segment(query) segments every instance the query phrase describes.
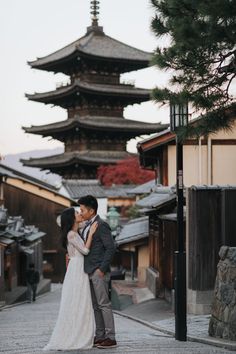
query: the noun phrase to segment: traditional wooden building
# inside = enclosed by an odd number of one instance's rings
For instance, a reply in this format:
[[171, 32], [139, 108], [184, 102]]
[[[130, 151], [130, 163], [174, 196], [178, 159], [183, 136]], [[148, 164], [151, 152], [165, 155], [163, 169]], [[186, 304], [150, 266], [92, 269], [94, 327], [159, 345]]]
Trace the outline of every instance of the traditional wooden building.
[[[184, 183], [186, 187], [186, 243], [187, 265], [187, 286], [188, 312], [196, 314], [209, 313], [212, 299], [219, 250], [222, 245], [235, 246], [235, 213], [233, 208], [235, 204], [236, 164], [236, 121], [230, 131], [221, 130], [214, 134], [197, 139], [188, 139], [183, 142], [183, 163]], [[159, 284], [164, 289], [170, 290], [174, 289], [174, 252], [177, 248], [177, 221], [172, 202], [165, 211], [154, 208], [147, 212], [149, 216], [150, 267], [147, 273], [147, 281], [154, 294], [160, 294]], [[168, 130], [164, 131], [138, 143], [141, 165], [144, 167], [158, 170], [159, 182], [166, 186], [176, 184], [176, 156], [175, 135]], [[201, 119], [196, 119], [190, 124], [201, 124]]]
[[136, 202], [136, 205], [140, 207], [143, 213], [148, 216], [149, 224], [148, 252], [149, 254], [149, 265], [146, 269], [146, 283], [155, 296], [162, 296], [169, 300], [171, 292], [173, 288], [174, 274], [173, 255], [175, 248], [177, 238], [176, 237], [176, 216], [170, 215], [165, 214], [173, 213], [176, 205], [176, 196], [175, 192], [172, 188], [164, 187], [157, 185], [150, 194]]
[[[208, 137], [202, 137], [198, 139], [188, 138], [183, 143], [183, 160], [184, 186], [189, 187], [192, 185], [222, 185], [227, 184], [236, 185], [236, 112], [234, 111], [235, 122], [229, 131], [221, 130], [215, 133], [211, 133]], [[139, 152], [141, 166], [149, 169], [158, 170], [157, 174], [159, 179], [158, 182], [166, 186], [170, 186], [176, 184], [176, 156], [175, 135], [170, 130], [166, 130], [146, 139], [138, 143], [137, 148]], [[201, 124], [201, 119], [196, 119], [190, 124]]]
[[63, 73], [70, 77], [69, 82], [53, 91], [25, 95], [30, 100], [61, 107], [67, 110], [68, 116], [66, 120], [47, 125], [26, 127], [22, 128], [28, 133], [38, 134], [44, 137], [50, 136], [64, 143], [65, 149], [63, 154], [42, 158], [33, 158], [22, 161], [25, 165], [49, 170], [62, 176], [66, 179], [96, 179], [97, 166], [104, 164], [111, 164], [129, 155], [126, 149], [127, 141], [140, 135], [152, 133], [163, 130], [166, 125], [146, 123], [138, 121], [125, 119], [123, 113], [126, 106], [150, 100], [150, 90], [136, 87], [131, 84], [121, 83], [120, 74], [148, 67], [150, 63], [151, 53], [140, 50], [120, 42], [106, 35], [102, 27], [98, 25], [98, 14], [97, 7], [98, 1], [90, 1], [93, 9], [92, 25], [88, 27], [85, 35], [81, 38], [61, 49], [49, 55], [29, 63], [32, 68], [57, 73]]
[[148, 217], [144, 216], [139, 218], [130, 220], [127, 224], [124, 225], [120, 233], [116, 238], [116, 243], [119, 248], [119, 263], [122, 267], [131, 272], [131, 277], [133, 280], [135, 276], [140, 282], [145, 282], [146, 278], [146, 269], [149, 265], [148, 237]]
[[211, 310], [218, 263], [219, 259], [219, 253], [221, 246], [236, 247], [236, 220], [235, 216], [236, 194], [236, 186], [227, 185], [223, 186], [216, 185], [214, 186], [192, 186], [188, 191], [186, 200], [187, 204], [186, 236], [187, 274], [187, 297], [188, 301], [187, 306], [189, 312], [196, 314], [208, 314]]
[[43, 257], [43, 269], [44, 277], [52, 279], [53, 282], [63, 281], [65, 270], [65, 252], [62, 247], [60, 234], [60, 230], [56, 222], [56, 218], [60, 214], [62, 210], [76, 204], [74, 200], [59, 193], [56, 188], [48, 184], [30, 176], [22, 173], [0, 163], [0, 188], [2, 191], [2, 200], [4, 200], [4, 205], [8, 210], [9, 214], [15, 217], [21, 215], [27, 225], [34, 225], [47, 235], [42, 239]]
[[5, 219], [4, 223], [0, 219], [0, 291], [0, 305], [9, 304], [23, 300], [25, 300], [27, 296], [27, 291], [26, 272], [30, 263], [35, 263], [35, 269], [39, 270], [40, 280], [38, 287], [38, 293], [42, 293], [50, 290], [51, 281], [43, 278], [42, 238], [47, 235], [33, 225], [25, 225], [24, 220], [21, 216], [17, 216], [13, 217], [8, 215], [8, 211], [2, 206], [0, 209], [1, 216], [5, 215]]

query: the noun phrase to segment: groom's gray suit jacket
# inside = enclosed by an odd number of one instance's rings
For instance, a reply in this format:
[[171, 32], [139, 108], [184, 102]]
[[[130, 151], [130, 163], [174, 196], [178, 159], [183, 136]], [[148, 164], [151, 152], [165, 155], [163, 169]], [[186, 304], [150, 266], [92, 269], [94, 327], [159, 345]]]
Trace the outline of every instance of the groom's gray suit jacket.
[[91, 274], [98, 268], [105, 273], [110, 271], [110, 264], [112, 260], [113, 256], [115, 252], [115, 246], [113, 238], [111, 234], [111, 230], [109, 225], [97, 215], [94, 221], [98, 222], [98, 226], [94, 235], [92, 241], [89, 254], [84, 257], [84, 269], [85, 273]]

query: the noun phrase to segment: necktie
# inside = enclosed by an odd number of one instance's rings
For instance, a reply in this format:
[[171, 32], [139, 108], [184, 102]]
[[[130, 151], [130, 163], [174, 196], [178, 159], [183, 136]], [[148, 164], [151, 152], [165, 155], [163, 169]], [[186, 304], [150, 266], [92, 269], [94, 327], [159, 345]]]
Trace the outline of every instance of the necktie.
[[90, 226], [92, 223], [91, 221], [87, 221], [85, 224], [85, 226], [83, 230], [82, 231], [82, 238], [84, 241], [85, 242], [86, 242]]

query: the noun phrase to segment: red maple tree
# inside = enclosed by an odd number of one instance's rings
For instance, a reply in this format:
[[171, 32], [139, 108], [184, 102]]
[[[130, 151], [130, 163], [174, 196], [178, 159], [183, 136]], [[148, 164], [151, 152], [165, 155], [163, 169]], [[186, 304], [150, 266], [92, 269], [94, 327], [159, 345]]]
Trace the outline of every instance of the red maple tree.
[[135, 184], [139, 185], [149, 181], [155, 178], [155, 171], [148, 171], [141, 168], [139, 161], [137, 157], [128, 157], [127, 159], [121, 160], [116, 163], [117, 164], [111, 165], [105, 165], [107, 166], [102, 165], [98, 168], [97, 172], [97, 176], [100, 181], [102, 185], [106, 186], [128, 184]]

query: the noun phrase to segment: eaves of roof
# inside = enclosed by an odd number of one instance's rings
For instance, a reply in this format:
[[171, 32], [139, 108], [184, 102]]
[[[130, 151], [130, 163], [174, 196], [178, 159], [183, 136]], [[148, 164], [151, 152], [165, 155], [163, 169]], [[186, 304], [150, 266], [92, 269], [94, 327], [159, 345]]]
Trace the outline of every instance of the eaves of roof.
[[[57, 188], [33, 177], [25, 174], [19, 171], [12, 169], [11, 167], [0, 164], [0, 176], [3, 176], [7, 178], [17, 179], [34, 185], [41, 189], [44, 189], [60, 197], [62, 197], [68, 200], [73, 203], [75, 201], [59, 193], [58, 192]], [[7, 179], [6, 182], [7, 184]]]
[[49, 168], [55, 166], [68, 166], [76, 162], [87, 165], [91, 164], [92, 165], [96, 164], [99, 165], [103, 163], [114, 163], [118, 160], [126, 158], [129, 154], [125, 151], [119, 152], [121, 151], [84, 151], [80, 152], [76, 151], [74, 152], [67, 152], [62, 154], [54, 155], [49, 157], [37, 158], [30, 158], [29, 160], [21, 159], [21, 161], [24, 165], [31, 166], [46, 168], [47, 167]]
[[145, 238], [149, 236], [149, 220], [147, 216], [146, 216], [131, 220], [126, 224], [123, 227], [120, 233], [116, 238], [116, 243], [119, 245], [132, 242], [141, 239]]
[[148, 89], [138, 88], [131, 85], [119, 84], [115, 85], [101, 84], [97, 84], [85, 82], [77, 80], [72, 84], [71, 84], [57, 88], [56, 90], [47, 92], [30, 94], [24, 95], [30, 100], [38, 101], [42, 101], [52, 98], [59, 98], [64, 97], [75, 94], [78, 95], [81, 93], [88, 94], [95, 94], [109, 96], [114, 96], [118, 95], [120, 97], [139, 97], [146, 101], [150, 99], [151, 90]]
[[106, 35], [103, 31], [102, 27], [89, 27], [86, 35], [57, 51], [42, 58], [38, 58], [34, 61], [29, 62], [32, 68], [45, 69], [45, 70], [49, 69], [58, 62], [67, 60], [67, 61], [71, 58], [86, 55], [91, 58], [106, 60], [113, 61], [111, 60], [121, 61], [125, 61], [138, 62], [142, 63], [144, 67], [148, 66], [152, 56], [152, 53], [146, 52], [133, 47], [121, 42]]
[[37, 184], [43, 186], [51, 191], [53, 191], [53, 193], [55, 193], [57, 189], [54, 186], [47, 183], [29, 175], [27, 175], [8, 166], [3, 164], [0, 164], [0, 177], [2, 174], [2, 176], [15, 178], [19, 178], [28, 182], [33, 182], [31, 183]]
[[142, 208], [150, 208], [150, 209], [154, 208], [158, 208], [163, 206], [171, 202], [176, 200], [176, 195], [174, 194], [160, 193], [156, 193], [154, 192], [149, 195], [148, 196], [141, 199], [136, 202], [136, 205]]
[[127, 119], [120, 117], [116, 117], [87, 116], [83, 117], [78, 117], [71, 119], [67, 119], [63, 121], [45, 125], [40, 126], [22, 127], [27, 133], [40, 134], [45, 134], [47, 135], [51, 133], [63, 132], [68, 131], [77, 127], [79, 128], [99, 130], [106, 131], [114, 131], [131, 132], [131, 133], [136, 132], [142, 134], [152, 133], [166, 128], [166, 125], [158, 123], [149, 123]]
[[63, 180], [62, 184], [66, 189], [69, 194], [73, 199], [77, 199], [85, 195], [89, 194], [94, 196], [97, 198], [106, 198], [106, 196], [103, 188], [99, 183], [99, 181], [93, 180]]
[[174, 134], [169, 130], [165, 130], [153, 136], [139, 142], [138, 141], [137, 148], [139, 152], [139, 153], [146, 152], [153, 149], [158, 147], [169, 143], [175, 141], [175, 134]]

